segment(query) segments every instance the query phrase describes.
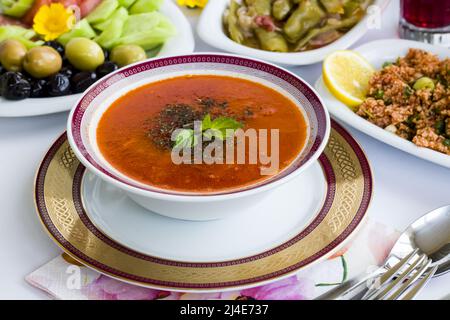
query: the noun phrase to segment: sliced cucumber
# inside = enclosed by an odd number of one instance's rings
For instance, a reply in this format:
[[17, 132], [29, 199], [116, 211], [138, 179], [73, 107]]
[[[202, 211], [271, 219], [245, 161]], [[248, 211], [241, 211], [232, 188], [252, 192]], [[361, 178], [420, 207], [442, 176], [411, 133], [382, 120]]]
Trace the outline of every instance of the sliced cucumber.
[[100, 46], [106, 49], [111, 49], [116, 43], [116, 42], [121, 36], [125, 21], [125, 20], [119, 18], [110, 21], [107, 27], [99, 36], [94, 39]]
[[118, 0], [103, 0], [86, 18], [88, 22], [94, 24], [102, 22], [107, 20], [114, 12], [117, 8], [118, 8], [119, 4]]
[[19, 41], [27, 47], [28, 49], [33, 47], [42, 45], [45, 42], [41, 41], [34, 41], [30, 40], [37, 34], [33, 30], [24, 28], [19, 26], [13, 26], [9, 25], [7, 26], [0, 26], [0, 42], [7, 39], [15, 39]]
[[89, 23], [86, 19], [81, 19], [72, 29], [72, 30], [60, 36], [57, 40], [60, 43], [65, 46], [72, 38], [82, 37], [91, 39], [95, 37], [96, 33], [92, 28]]
[[2, 12], [6, 15], [14, 17], [19, 18], [25, 15], [25, 14], [32, 6], [34, 2], [34, 0], [1, 0], [0, 3], [0, 13]]
[[34, 48], [32, 47], [42, 46], [44, 43], [45, 42], [41, 40], [33, 41], [23, 38], [19, 37], [10, 37], [10, 39], [15, 39], [19, 41], [23, 44], [24, 44], [27, 49]]
[[111, 21], [116, 20], [120, 20], [124, 22], [124, 24], [128, 17], [128, 10], [123, 7], [119, 7], [111, 16], [108, 20], [94, 25], [94, 28], [98, 30], [103, 31], [107, 28], [111, 22]]
[[8, 25], [4, 25], [6, 26], [0, 26], [0, 41], [2, 41], [8, 38], [13, 37], [19, 37], [28, 40], [34, 37], [37, 34], [33, 31], [35, 30], [25, 28], [18, 26]]
[[172, 34], [167, 33], [167, 30], [159, 30], [155, 29], [155, 33], [141, 34], [135, 34], [119, 38], [116, 42], [116, 44], [135, 44], [141, 46], [145, 51], [150, 50], [165, 42]]
[[130, 10], [130, 14], [146, 13], [158, 10], [164, 1], [165, 0], [138, 0], [131, 6]]
[[137, 0], [119, 0], [119, 5], [126, 8], [128, 8]]
[[145, 30], [145, 27], [143, 27], [138, 31], [133, 31], [130, 27], [129, 21], [135, 16], [131, 15], [127, 21], [127, 25], [129, 29], [125, 31], [125, 27], [123, 33], [121, 37], [116, 41], [116, 44], [136, 44], [140, 46], [145, 50], [150, 50], [162, 44], [169, 38], [176, 34], [176, 30], [172, 23], [165, 17], [161, 15], [160, 19], [157, 25]]
[[126, 21], [123, 32], [123, 35], [125, 35], [149, 31], [157, 26], [161, 23], [162, 19], [165, 19], [165, 16], [158, 12], [153, 12], [149, 13], [146, 13], [130, 15]]

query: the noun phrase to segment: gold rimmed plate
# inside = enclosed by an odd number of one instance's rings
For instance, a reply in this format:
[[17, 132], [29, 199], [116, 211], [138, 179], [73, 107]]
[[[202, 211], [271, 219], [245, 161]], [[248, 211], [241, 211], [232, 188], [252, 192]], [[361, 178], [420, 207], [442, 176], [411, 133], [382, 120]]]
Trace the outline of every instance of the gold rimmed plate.
[[228, 219], [205, 222], [180, 221], [151, 213], [136, 205], [120, 191], [85, 170], [74, 155], [64, 134], [55, 142], [46, 155], [37, 173], [35, 191], [35, 197], [38, 215], [49, 234], [60, 247], [78, 261], [100, 272], [122, 280], [143, 286], [182, 291], [219, 291], [259, 285], [287, 276], [326, 257], [343, 245], [358, 228], [366, 215], [372, 194], [372, 175], [366, 155], [348, 132], [336, 123], [332, 121], [332, 132], [328, 145], [316, 164], [299, 177], [270, 193], [253, 207]]

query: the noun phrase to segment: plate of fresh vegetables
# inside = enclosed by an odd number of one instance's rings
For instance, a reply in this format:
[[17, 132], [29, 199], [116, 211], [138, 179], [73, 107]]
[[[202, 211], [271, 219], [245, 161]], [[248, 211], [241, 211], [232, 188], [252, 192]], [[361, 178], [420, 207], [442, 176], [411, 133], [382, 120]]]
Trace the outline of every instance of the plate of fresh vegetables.
[[178, 7], [171, 0], [0, 0], [0, 117], [12, 117], [41, 115], [69, 110], [84, 91], [99, 79], [121, 67], [150, 58], [191, 53], [194, 48], [194, 40], [190, 25]]

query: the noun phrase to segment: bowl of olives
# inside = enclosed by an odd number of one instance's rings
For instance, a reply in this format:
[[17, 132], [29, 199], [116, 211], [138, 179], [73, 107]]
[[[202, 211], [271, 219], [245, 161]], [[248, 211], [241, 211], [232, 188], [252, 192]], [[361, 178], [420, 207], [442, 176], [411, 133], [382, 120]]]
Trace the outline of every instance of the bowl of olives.
[[[97, 26], [93, 21], [89, 27], [87, 19], [79, 20], [73, 30], [53, 41], [35, 41], [36, 45], [30, 46], [31, 41], [18, 39], [14, 34], [9, 38], [0, 37], [0, 117], [13, 117], [41, 115], [69, 110], [81, 96], [83, 92], [97, 81], [112, 72], [124, 66], [144, 60], [148, 58], [191, 53], [194, 48], [194, 41], [190, 25], [186, 18], [177, 6], [169, 1], [164, 1], [158, 11], [171, 22], [176, 33], [170, 36], [154, 49], [148, 47], [139, 33], [146, 29], [139, 25], [141, 16], [128, 15], [136, 33], [126, 39], [128, 43], [109, 45], [110, 41], [106, 36], [107, 32], [102, 33], [101, 23]], [[103, 9], [100, 5], [98, 10], [90, 13], [97, 16]], [[124, 8], [118, 8], [117, 11], [124, 11]], [[32, 38], [33, 42], [40, 38]], [[146, 36], [145, 40], [153, 39]]]
[[21, 42], [13, 39], [7, 39], [0, 43], [0, 95], [4, 100], [15, 101], [27, 99], [32, 100], [38, 104], [44, 104], [50, 112], [57, 112], [64, 109], [74, 103], [81, 93], [100, 78], [118, 69], [120, 64], [108, 59], [110, 53], [103, 50], [95, 41], [85, 38], [72, 38], [64, 48], [60, 43], [52, 41], [28, 50]]
[[99, 79], [121, 67], [147, 59], [146, 53], [142, 47], [133, 44], [116, 46], [110, 51], [105, 50], [93, 40], [81, 37], [75, 37], [68, 42], [65, 47], [55, 41], [47, 42], [41, 46], [37, 46], [28, 50], [20, 41], [9, 39], [0, 43], [0, 96], [9, 101], [18, 101], [26, 99], [35, 101], [40, 104], [44, 103], [43, 98], [50, 98], [45, 101], [46, 108], [52, 112], [67, 110], [67, 105], [71, 105], [79, 98], [79, 94], [83, 92]]
[[109, 52], [105, 51], [94, 41], [86, 38], [74, 38], [64, 47], [56, 41], [47, 42], [42, 46], [37, 46], [27, 50], [25, 46], [19, 41], [12, 39], [5, 40], [0, 43], [0, 96], [7, 100], [15, 101], [30, 98], [53, 98], [67, 96], [72, 96], [71, 102], [76, 99], [75, 95], [84, 91], [98, 79], [119, 68], [118, 64], [108, 59]]

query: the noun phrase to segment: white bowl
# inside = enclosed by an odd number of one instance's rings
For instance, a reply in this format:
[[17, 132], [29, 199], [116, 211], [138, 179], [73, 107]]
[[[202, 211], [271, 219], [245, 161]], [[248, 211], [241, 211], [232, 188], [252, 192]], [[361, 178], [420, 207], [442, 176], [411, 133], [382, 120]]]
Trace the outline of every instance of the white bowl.
[[[324, 149], [330, 133], [330, 122], [328, 113], [320, 98], [307, 83], [289, 71], [267, 63], [238, 56], [210, 53], [198, 53], [189, 55], [163, 58], [135, 64], [112, 73], [89, 88], [75, 105], [69, 116], [67, 130], [68, 140], [77, 157], [91, 171], [106, 181], [120, 188], [139, 204], [152, 211], [170, 217], [191, 220], [211, 220], [225, 217], [255, 203], [264, 193], [297, 176], [314, 162]], [[212, 194], [178, 192], [156, 188], [136, 181], [122, 174], [106, 161], [98, 148], [96, 136], [96, 128], [102, 115], [116, 99], [133, 89], [148, 83], [167, 78], [193, 74], [217, 74], [244, 78], [267, 85], [284, 94], [295, 103], [303, 114], [308, 124], [308, 137], [305, 146], [293, 163], [278, 174], [257, 184], [231, 191]]]
[[[74, 103], [79, 100], [82, 94], [76, 94], [61, 97], [43, 98], [33, 98], [17, 101], [6, 100], [0, 96], [0, 117], [16, 117], [35, 116], [61, 112], [70, 110]], [[177, 34], [166, 41], [157, 56], [157, 57], [186, 54], [193, 52], [195, 44], [190, 24], [179, 8], [171, 1], [165, 1], [159, 11], [167, 16], [174, 25], [177, 30]]]
[[[223, 12], [229, 4], [230, 0], [213, 0], [208, 3], [201, 15], [200, 20], [197, 26], [197, 33], [201, 39], [210, 45], [222, 50], [252, 57], [285, 65], [306, 65], [315, 63], [321, 61], [330, 53], [334, 51], [348, 48], [362, 37], [368, 31], [368, 14], [355, 26], [339, 39], [328, 45], [317, 49], [295, 53], [286, 53], [272, 52], [248, 47], [237, 43], [232, 40], [225, 34], [222, 23]], [[374, 14], [381, 14], [381, 11], [388, 5], [389, 0], [375, 0], [373, 5], [377, 6], [378, 10], [374, 9]]]
[[[359, 116], [338, 100], [333, 95], [327, 88], [321, 76], [317, 81], [315, 87], [323, 99], [331, 115], [335, 118], [361, 131], [370, 136], [394, 147], [421, 158], [449, 168], [450, 168], [450, 156], [427, 148], [417, 146], [413, 143], [379, 127]], [[384, 62], [389, 61], [395, 61], [398, 57], [405, 56], [410, 48], [415, 48], [427, 51], [437, 55], [442, 59], [450, 57], [450, 50], [447, 48], [413, 41], [397, 39], [388, 39], [386, 40], [379, 40], [367, 43], [355, 49], [354, 50], [366, 58], [377, 70], [381, 69]]]

